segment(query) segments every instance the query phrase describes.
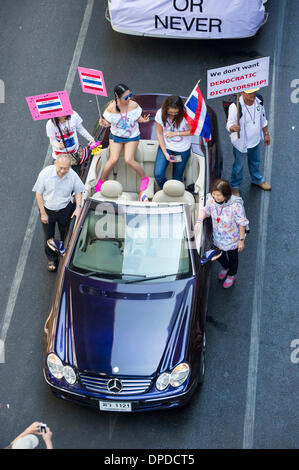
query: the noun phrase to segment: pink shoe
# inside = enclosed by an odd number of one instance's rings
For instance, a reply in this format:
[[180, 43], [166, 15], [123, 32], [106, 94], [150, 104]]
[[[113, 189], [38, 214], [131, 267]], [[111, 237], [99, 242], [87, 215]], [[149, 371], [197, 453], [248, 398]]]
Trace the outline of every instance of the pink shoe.
[[229, 270], [230, 269], [223, 269], [219, 272], [218, 277], [219, 280], [224, 280], [227, 275], [227, 274]]
[[227, 276], [227, 277], [223, 285], [224, 288], [228, 288], [232, 287], [235, 281], [235, 276]]
[[143, 178], [142, 178], [141, 182], [140, 189], [139, 191], [141, 192], [146, 190], [149, 184], [149, 177], [145, 177]]
[[104, 182], [103, 180], [99, 179], [95, 187], [95, 193], [100, 191], [101, 189], [101, 187]]

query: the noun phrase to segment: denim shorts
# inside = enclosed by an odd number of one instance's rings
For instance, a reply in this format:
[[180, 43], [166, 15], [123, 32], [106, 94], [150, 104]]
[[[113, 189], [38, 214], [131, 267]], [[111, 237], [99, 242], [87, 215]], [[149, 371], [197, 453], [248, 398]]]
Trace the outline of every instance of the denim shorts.
[[140, 139], [140, 135], [137, 136], [132, 138], [119, 137], [114, 135], [110, 132], [109, 139], [111, 139], [116, 143], [125, 143], [133, 141], [139, 141]]

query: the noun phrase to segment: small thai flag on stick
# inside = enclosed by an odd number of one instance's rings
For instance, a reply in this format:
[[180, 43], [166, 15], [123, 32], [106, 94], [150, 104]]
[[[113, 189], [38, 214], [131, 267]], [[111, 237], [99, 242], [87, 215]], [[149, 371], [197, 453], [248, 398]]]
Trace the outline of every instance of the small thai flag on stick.
[[68, 95], [67, 91], [63, 90], [65, 91], [60, 91], [47, 93], [26, 97], [26, 100], [32, 116], [33, 120], [39, 120], [48, 119], [61, 116], [65, 116], [73, 114], [72, 107]]
[[82, 87], [82, 91], [86, 93], [90, 93], [98, 95], [107, 96], [105, 84], [103, 74], [102, 72], [98, 70], [85, 68], [81, 67], [78, 67], [78, 71]]

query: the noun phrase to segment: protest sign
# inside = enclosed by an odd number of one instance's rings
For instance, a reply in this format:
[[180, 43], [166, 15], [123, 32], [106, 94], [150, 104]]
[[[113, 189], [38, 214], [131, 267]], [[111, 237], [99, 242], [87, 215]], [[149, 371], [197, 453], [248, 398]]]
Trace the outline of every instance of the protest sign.
[[209, 99], [231, 94], [239, 93], [246, 90], [268, 86], [269, 68], [269, 57], [265, 57], [237, 64], [214, 69], [207, 71], [207, 98]]
[[108, 5], [112, 27], [118, 32], [149, 36], [212, 39], [248, 37], [254, 35], [264, 22], [265, 10], [262, 0], [163, 0], [109, 0]]
[[57, 92], [48, 93], [26, 97], [26, 100], [32, 116], [33, 120], [39, 120], [52, 118], [56, 117], [69, 115], [73, 114], [72, 107], [68, 95], [66, 91], [61, 91]]
[[80, 79], [83, 92], [88, 93], [95, 94], [103, 96], [107, 96], [103, 73], [98, 70], [80, 67], [78, 67], [78, 71]]

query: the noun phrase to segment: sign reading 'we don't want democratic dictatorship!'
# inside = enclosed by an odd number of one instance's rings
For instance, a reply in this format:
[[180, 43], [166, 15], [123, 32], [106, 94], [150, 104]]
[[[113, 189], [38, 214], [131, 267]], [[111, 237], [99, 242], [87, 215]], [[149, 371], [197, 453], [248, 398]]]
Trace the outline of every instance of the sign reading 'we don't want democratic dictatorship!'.
[[207, 98], [209, 99], [242, 92], [248, 90], [268, 86], [269, 74], [269, 62], [270, 56], [253, 60], [216, 69], [208, 70], [207, 75]]

